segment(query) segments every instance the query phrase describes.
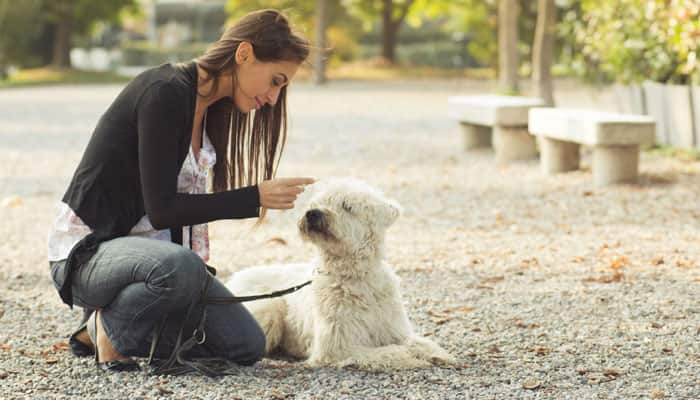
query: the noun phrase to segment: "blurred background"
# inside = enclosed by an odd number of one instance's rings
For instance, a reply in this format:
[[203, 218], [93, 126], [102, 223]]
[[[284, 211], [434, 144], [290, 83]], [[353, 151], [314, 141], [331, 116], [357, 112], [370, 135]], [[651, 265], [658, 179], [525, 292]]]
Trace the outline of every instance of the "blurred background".
[[[319, 49], [299, 77], [321, 85], [328, 80], [359, 79], [471, 78], [497, 81], [500, 94], [527, 94], [541, 97], [554, 104], [552, 79], [571, 79], [583, 85], [615, 85], [619, 111], [654, 115], [662, 131], [672, 124], [669, 108], [687, 110], [682, 124], [695, 138], [690, 148], [700, 146], [700, 67], [700, 0], [42, 0], [0, 0], [0, 87], [50, 83], [121, 82], [153, 65], [194, 59], [221, 34], [225, 26], [247, 12], [264, 7], [284, 10], [298, 29]], [[662, 110], [663, 102], [675, 104]]]

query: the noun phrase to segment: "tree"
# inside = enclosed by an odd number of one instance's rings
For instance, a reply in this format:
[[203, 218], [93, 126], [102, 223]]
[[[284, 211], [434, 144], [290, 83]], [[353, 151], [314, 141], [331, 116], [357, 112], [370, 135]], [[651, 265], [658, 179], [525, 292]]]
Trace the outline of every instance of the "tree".
[[313, 78], [322, 77], [325, 81], [325, 69], [331, 54], [335, 55], [348, 51], [348, 42], [354, 43], [347, 33], [357, 31], [357, 21], [350, 16], [338, 0], [227, 0], [226, 9], [230, 20], [235, 20], [252, 11], [264, 8], [272, 8], [280, 10], [289, 17], [294, 27], [302, 31], [305, 37], [315, 37], [313, 60], [315, 73]]
[[533, 92], [535, 96], [543, 99], [548, 106], [554, 106], [553, 85], [551, 71], [554, 53], [554, 33], [556, 21], [556, 9], [554, 0], [538, 0], [538, 9], [537, 22], [533, 47], [533, 69], [532, 76]]
[[326, 81], [326, 43], [328, 19], [327, 8], [327, 0], [317, 0], [316, 13], [316, 23], [315, 27], [316, 39], [313, 64], [314, 64], [314, 82], [317, 84], [324, 84]]
[[502, 89], [510, 93], [518, 93], [518, 68], [519, 64], [518, 57], [518, 23], [519, 5], [517, 0], [499, 0], [498, 17], [498, 38], [499, 48], [498, 52], [499, 64], [499, 81]]
[[343, 4], [347, 7], [350, 13], [358, 17], [364, 21], [366, 26], [370, 26], [377, 18], [380, 18], [381, 24], [381, 55], [383, 59], [390, 63], [396, 63], [396, 47], [398, 39], [399, 30], [403, 23], [409, 15], [416, 3], [427, 3], [426, 1], [414, 0], [343, 0]]
[[43, 0], [41, 13], [46, 17], [46, 22], [55, 28], [51, 63], [54, 67], [63, 68], [70, 68], [70, 50], [72, 46], [73, 34], [87, 34], [97, 21], [117, 22], [121, 11], [128, 7], [133, 9], [137, 7], [137, 0], [116, 0], [104, 1], [82, 0]]
[[6, 74], [7, 67], [13, 64], [18, 64], [31, 63], [34, 57], [31, 50], [31, 44], [40, 34], [39, 14], [40, 0], [27, 0], [20, 2], [9, 0], [0, 0], [0, 79]]

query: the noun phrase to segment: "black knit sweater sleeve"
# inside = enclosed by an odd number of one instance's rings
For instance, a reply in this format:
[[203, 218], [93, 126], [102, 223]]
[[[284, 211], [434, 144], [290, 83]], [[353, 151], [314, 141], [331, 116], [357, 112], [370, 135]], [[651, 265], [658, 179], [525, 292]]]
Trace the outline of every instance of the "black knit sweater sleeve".
[[177, 192], [177, 181], [180, 168], [178, 157], [179, 137], [190, 137], [190, 132], [184, 131], [191, 128], [186, 125], [188, 108], [180, 92], [168, 82], [157, 82], [147, 89], [137, 103], [138, 156], [139, 167], [145, 210], [154, 228], [161, 229], [199, 224], [221, 219], [258, 217], [259, 213], [259, 195], [257, 185], [222, 192], [207, 194], [189, 194]]

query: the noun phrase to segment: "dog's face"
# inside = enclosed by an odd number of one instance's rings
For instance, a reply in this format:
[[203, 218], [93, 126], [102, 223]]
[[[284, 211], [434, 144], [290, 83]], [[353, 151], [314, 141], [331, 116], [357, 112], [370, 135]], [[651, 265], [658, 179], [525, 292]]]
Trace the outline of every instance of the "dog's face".
[[327, 184], [312, 198], [298, 224], [302, 238], [315, 244], [323, 251], [339, 257], [352, 257], [372, 255], [383, 241], [385, 231], [396, 220], [400, 213], [400, 207], [396, 202], [386, 198], [377, 190], [360, 181], [347, 179], [335, 181]]

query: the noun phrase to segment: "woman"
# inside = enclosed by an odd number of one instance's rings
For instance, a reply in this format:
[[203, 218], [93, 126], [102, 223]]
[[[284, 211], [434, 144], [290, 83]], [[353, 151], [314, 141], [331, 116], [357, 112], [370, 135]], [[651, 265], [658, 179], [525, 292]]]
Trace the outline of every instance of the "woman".
[[[264, 209], [290, 209], [304, 185], [314, 182], [311, 178], [272, 179], [286, 138], [286, 88], [310, 50], [307, 41], [291, 32], [287, 19], [275, 10], [262, 10], [246, 15], [224, 33], [203, 56], [188, 64], [159, 66], [141, 74], [128, 84], [100, 119], [60, 206], [60, 213], [49, 235], [49, 259], [54, 283], [65, 304], [83, 307], [87, 321], [69, 338], [75, 355], [94, 354], [98, 368], [113, 371], [138, 369], [138, 365], [129, 356], [148, 356], [155, 326], [163, 326], [155, 357], [170, 354], [189, 305], [197, 301], [207, 280], [208, 239], [206, 222], [223, 219], [264, 217]], [[221, 357], [242, 365], [251, 365], [262, 357], [265, 337], [251, 315], [239, 304], [206, 306], [205, 342], [191, 351], [194, 356]], [[215, 278], [208, 288], [208, 296], [231, 296], [230, 292]], [[204, 311], [204, 305], [197, 305], [191, 317], [195, 322]], [[206, 193], [209, 170], [214, 193]]]

